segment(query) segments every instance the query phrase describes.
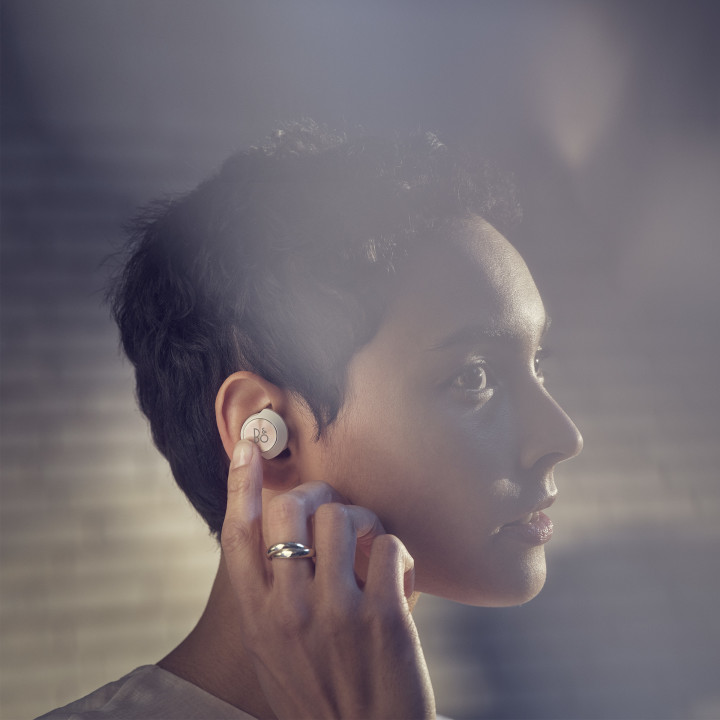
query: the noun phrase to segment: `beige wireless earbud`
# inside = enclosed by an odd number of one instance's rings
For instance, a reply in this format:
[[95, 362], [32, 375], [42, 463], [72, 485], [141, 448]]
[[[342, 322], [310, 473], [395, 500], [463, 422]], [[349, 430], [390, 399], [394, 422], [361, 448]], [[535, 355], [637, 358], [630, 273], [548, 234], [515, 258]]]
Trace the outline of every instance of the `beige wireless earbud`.
[[266, 409], [250, 416], [243, 424], [241, 430], [241, 438], [255, 442], [260, 448], [262, 457], [266, 459], [272, 459], [279, 455], [287, 446], [288, 438], [287, 426], [281, 416], [272, 410]]

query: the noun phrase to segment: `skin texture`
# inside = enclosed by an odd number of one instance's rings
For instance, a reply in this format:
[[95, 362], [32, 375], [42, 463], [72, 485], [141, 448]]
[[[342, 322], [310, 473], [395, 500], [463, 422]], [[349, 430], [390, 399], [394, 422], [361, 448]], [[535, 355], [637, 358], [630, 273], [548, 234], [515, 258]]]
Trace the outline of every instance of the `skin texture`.
[[[504, 605], [522, 603], [537, 595], [545, 580], [544, 545], [531, 547], [499, 529], [549, 501], [558, 493], [551, 472], [556, 463], [579, 453], [583, 441], [573, 423], [548, 394], [534, 364], [547, 322], [543, 303], [521, 255], [491, 226], [478, 218], [447, 228], [454, 241], [450, 246], [428, 248], [400, 278], [396, 300], [376, 337], [356, 355], [350, 366], [346, 410], [313, 455], [304, 477], [325, 480], [353, 502], [374, 509], [388, 531], [400, 537], [416, 562], [416, 589], [471, 604]], [[438, 348], [464, 328], [484, 329], [488, 336]], [[485, 367], [487, 389], [474, 393], [470, 387], [482, 371], [477, 368]]]
[[[446, 226], [448, 243], [421, 250], [397, 278], [395, 294], [378, 334], [355, 355], [348, 369], [347, 396], [340, 416], [318, 442], [312, 416], [302, 401], [250, 372], [231, 375], [219, 391], [216, 405], [218, 428], [231, 462], [227, 515], [222, 535], [223, 559], [207, 608], [196, 629], [160, 665], [258, 717], [422, 718], [434, 716], [434, 699], [411, 612], [414, 591], [428, 592], [471, 604], [502, 605], [524, 603], [540, 591], [545, 579], [544, 545], [525, 541], [507, 524], [527, 520], [529, 514], [552, 503], [557, 492], [551, 473], [555, 464], [578, 453], [583, 443], [576, 427], [545, 390], [537, 358], [547, 321], [541, 298], [521, 257], [493, 227], [475, 216]], [[283, 416], [289, 428], [288, 452], [271, 461], [261, 460], [254, 445], [239, 441], [243, 420], [267, 406]], [[315, 546], [317, 560], [266, 560], [265, 547], [290, 540]]]

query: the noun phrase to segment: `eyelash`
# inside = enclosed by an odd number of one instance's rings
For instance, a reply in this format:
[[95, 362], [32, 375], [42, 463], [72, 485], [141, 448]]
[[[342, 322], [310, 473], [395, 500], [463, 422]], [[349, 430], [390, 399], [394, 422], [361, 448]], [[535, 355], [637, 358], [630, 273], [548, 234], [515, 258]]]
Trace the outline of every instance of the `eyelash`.
[[[476, 396], [485, 391], [490, 391], [495, 384], [492, 373], [489, 370], [487, 362], [483, 360], [475, 360], [467, 365], [459, 375], [452, 381], [452, 387], [468, 395], [472, 395]], [[483, 381], [471, 380], [467, 384], [464, 382], [472, 372], [476, 372], [477, 370], [481, 370], [483, 374]], [[479, 385], [482, 381], [482, 386]]]
[[[463, 370], [452, 382], [452, 387], [457, 390], [467, 395], [477, 396], [484, 392], [491, 392], [497, 384], [493, 373], [490, 369], [486, 360], [475, 360], [468, 364]], [[543, 360], [550, 356], [550, 352], [546, 348], [540, 347], [536, 353], [533, 360], [533, 365], [535, 374], [539, 382], [544, 383], [545, 377], [541, 364]], [[468, 382], [465, 382], [471, 373], [477, 373], [478, 370], [482, 371], [482, 380], [472, 379]]]

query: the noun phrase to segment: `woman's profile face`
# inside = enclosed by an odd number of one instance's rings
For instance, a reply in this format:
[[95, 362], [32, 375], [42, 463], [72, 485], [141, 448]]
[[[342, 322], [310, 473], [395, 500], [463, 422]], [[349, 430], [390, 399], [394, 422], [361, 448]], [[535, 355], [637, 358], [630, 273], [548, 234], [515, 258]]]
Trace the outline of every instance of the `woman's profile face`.
[[544, 544], [552, 534], [551, 525], [539, 511], [551, 504], [557, 493], [553, 477], [554, 464], [577, 454], [583, 444], [578, 430], [544, 388], [540, 364], [542, 339], [547, 320], [543, 304], [523, 259], [493, 227], [478, 218], [463, 222], [450, 231], [449, 243], [420, 251], [398, 279], [397, 294], [376, 337], [356, 354], [349, 367], [347, 397], [340, 416], [316, 447], [310, 465], [319, 476], [335, 487], [352, 502], [375, 510], [387, 530], [401, 538], [416, 561], [416, 589], [469, 603], [491, 605], [518, 604], [532, 598], [542, 587], [545, 577]]

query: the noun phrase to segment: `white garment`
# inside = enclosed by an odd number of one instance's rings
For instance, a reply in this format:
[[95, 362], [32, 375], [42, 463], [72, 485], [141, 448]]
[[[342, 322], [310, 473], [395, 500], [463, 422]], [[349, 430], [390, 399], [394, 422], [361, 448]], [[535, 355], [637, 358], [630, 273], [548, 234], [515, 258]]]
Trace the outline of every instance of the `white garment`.
[[[41, 716], [35, 720], [256, 720], [255, 718], [181, 678], [155, 665], [148, 665], [137, 668], [125, 676], [98, 689], [83, 698]], [[436, 720], [449, 720], [439, 714]]]
[[194, 685], [155, 665], [140, 666], [125, 676], [98, 689], [83, 698], [41, 716], [38, 720], [255, 720], [253, 717]]

